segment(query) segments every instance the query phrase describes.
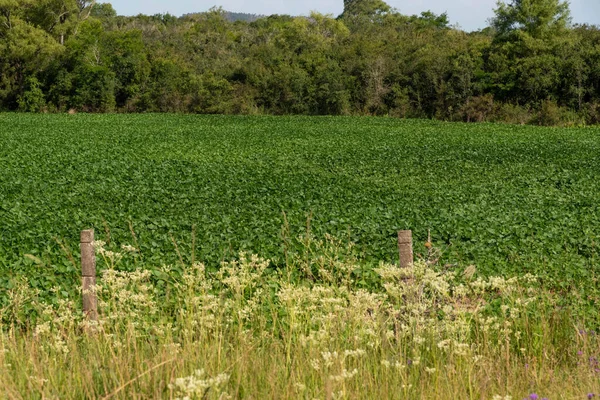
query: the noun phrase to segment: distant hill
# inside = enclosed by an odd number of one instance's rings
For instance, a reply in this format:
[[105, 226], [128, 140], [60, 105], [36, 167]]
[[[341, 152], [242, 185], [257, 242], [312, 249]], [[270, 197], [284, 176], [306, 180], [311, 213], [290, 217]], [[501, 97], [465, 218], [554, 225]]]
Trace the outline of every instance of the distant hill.
[[263, 15], [253, 14], [232, 12], [226, 11], [225, 14], [226, 18], [231, 22], [241, 21], [248, 22], [253, 22], [259, 19], [265, 18], [267, 16]]
[[[242, 13], [226, 11], [222, 11], [226, 19], [231, 22], [241, 21], [250, 23], [262, 18], [266, 18], [266, 16], [262, 15], [246, 13]], [[182, 16], [182, 18], [195, 17], [193, 16], [204, 14], [202, 13], [190, 13]]]

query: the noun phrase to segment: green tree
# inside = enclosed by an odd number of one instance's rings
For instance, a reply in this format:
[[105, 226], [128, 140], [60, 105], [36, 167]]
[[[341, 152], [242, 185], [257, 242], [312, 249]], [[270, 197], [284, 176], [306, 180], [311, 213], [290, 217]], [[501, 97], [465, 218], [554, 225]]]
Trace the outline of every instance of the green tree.
[[27, 90], [23, 94], [18, 100], [19, 110], [25, 112], [39, 112], [45, 107], [46, 103], [44, 94], [40, 87], [40, 82], [34, 77], [28, 77], [26, 84]]
[[111, 19], [117, 17], [117, 12], [110, 3], [100, 3], [94, 5], [91, 9], [90, 16], [95, 18], [104, 19]]
[[[28, 87], [28, 82], [33, 82], [29, 78], [35, 78], [45, 70], [62, 50], [55, 40], [44, 30], [30, 24], [25, 19], [23, 7], [32, 4], [28, 1], [18, 0], [0, 0], [0, 108], [9, 109], [14, 109], [18, 107], [17, 100], [22, 98]], [[40, 87], [36, 85], [36, 92]]]
[[371, 15], [387, 13], [391, 10], [390, 6], [381, 0], [344, 0], [344, 10], [343, 15], [348, 17], [353, 16], [367, 15], [371, 16]]
[[115, 89], [116, 103], [117, 107], [128, 107], [135, 112], [135, 104], [139, 99], [142, 94], [147, 83], [151, 68], [146, 51], [142, 36], [142, 32], [138, 30], [131, 30], [129, 31], [120, 31], [108, 32], [102, 36], [100, 44], [100, 50], [103, 64], [111, 70], [116, 78]]
[[382, 0], [344, 0], [344, 10], [340, 18], [346, 22], [353, 30], [356, 29], [362, 25], [371, 23], [381, 21], [383, 17], [392, 11], [391, 7]]
[[565, 32], [571, 19], [569, 6], [568, 2], [560, 0], [512, 0], [508, 3], [499, 0], [495, 11], [495, 16], [492, 20], [492, 25], [496, 30], [497, 39], [502, 41], [513, 39], [517, 39], [523, 34], [536, 39], [551, 39], [560, 35]]
[[95, 5], [96, 1], [82, 0], [18, 0], [20, 9], [24, 19], [30, 24], [42, 29], [55, 38], [60, 44], [64, 44], [68, 37], [77, 33], [80, 23], [88, 19]]
[[114, 72], [105, 66], [99, 65], [90, 65], [82, 64], [72, 73], [72, 93], [70, 103], [73, 108], [88, 112], [110, 112], [114, 110], [115, 106], [115, 83], [116, 81]]
[[570, 15], [568, 3], [558, 0], [513, 0], [509, 3], [498, 2], [492, 25], [495, 30], [495, 35], [487, 61], [487, 66], [494, 93], [501, 99], [522, 104], [532, 103], [537, 104], [543, 100], [557, 98], [561, 78], [563, 63], [562, 50], [573, 38], [569, 31]]

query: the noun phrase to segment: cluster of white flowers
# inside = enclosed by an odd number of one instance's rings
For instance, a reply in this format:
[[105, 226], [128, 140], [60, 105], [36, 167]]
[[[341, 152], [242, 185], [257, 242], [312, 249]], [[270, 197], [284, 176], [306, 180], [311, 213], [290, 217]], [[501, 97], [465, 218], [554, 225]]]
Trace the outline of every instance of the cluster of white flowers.
[[169, 387], [174, 393], [176, 400], [183, 400], [204, 399], [209, 391], [212, 391], [217, 398], [223, 398], [228, 397], [223, 391], [223, 389], [228, 382], [230, 377], [228, 374], [220, 374], [213, 377], [206, 376], [206, 373], [204, 369], [197, 369], [192, 375], [176, 379]]
[[329, 379], [336, 382], [342, 382], [346, 380], [348, 380], [354, 377], [358, 374], [358, 369], [354, 369], [351, 371], [349, 371], [345, 369], [343, 369], [339, 375], [331, 375], [330, 374]]
[[[160, 291], [152, 286], [150, 270], [120, 271], [114, 267], [122, 255], [106, 250], [104, 242], [98, 241], [93, 244], [109, 265], [95, 289], [99, 297], [100, 321], [86, 321], [74, 311], [78, 309], [70, 300], [55, 300], [54, 305], [42, 307], [40, 323], [34, 329], [35, 336], [57, 355], [69, 354], [69, 346], [58, 327], [97, 324], [97, 332], [118, 351], [127, 346], [130, 337], [165, 337], [159, 348], [169, 354], [179, 354], [187, 344], [200, 344], [215, 338], [234, 338], [249, 346], [277, 342], [285, 350], [286, 360], [291, 365], [299, 352], [308, 356], [310, 380], [299, 377], [292, 389], [308, 398], [322, 393], [313, 392], [313, 382], [326, 382], [329, 397], [352, 396], [348, 392], [363, 371], [366, 361], [373, 357], [387, 376], [401, 376], [404, 390], [411, 389], [410, 377], [416, 368], [422, 376], [445, 373], [444, 362], [448, 360], [479, 363], [486, 353], [472, 341], [473, 330], [500, 346], [519, 345], [518, 319], [526, 315], [527, 307], [536, 299], [521, 286], [537, 282], [534, 276], [519, 278], [474, 278], [475, 271], [459, 276], [454, 272], [439, 272], [423, 261], [406, 268], [381, 263], [377, 270], [384, 290], [359, 289], [352, 282], [352, 272], [357, 267], [325, 251], [304, 267], [316, 276], [297, 282], [284, 273], [268, 273], [269, 261], [242, 253], [238, 261], [223, 263], [218, 273], [210, 273], [202, 263], [195, 263], [184, 269], [180, 276], [175, 273], [168, 293], [180, 303], [170, 309], [174, 318], [164, 317], [158, 295]], [[227, 397], [225, 390], [230, 377], [226, 373], [210, 377], [201, 369], [188, 376], [174, 380], [169, 386], [175, 399], [204, 398], [210, 390], [210, 398]], [[482, 311], [490, 297], [501, 300], [500, 313], [492, 316]], [[133, 246], [122, 246], [123, 251], [134, 254], [137, 250]], [[161, 271], [170, 274], [171, 266], [162, 266]], [[338, 246], [331, 238], [328, 246]]]
[[123, 245], [121, 246], [122, 250], [123, 250], [130, 253], [137, 253], [138, 251], [139, 250], [135, 247], [130, 245]]
[[106, 249], [106, 242], [100, 240], [98, 241], [94, 241], [92, 244], [95, 249], [96, 253], [100, 254], [111, 267], [114, 267], [116, 263], [122, 259], [123, 255], [120, 253], [111, 251]]

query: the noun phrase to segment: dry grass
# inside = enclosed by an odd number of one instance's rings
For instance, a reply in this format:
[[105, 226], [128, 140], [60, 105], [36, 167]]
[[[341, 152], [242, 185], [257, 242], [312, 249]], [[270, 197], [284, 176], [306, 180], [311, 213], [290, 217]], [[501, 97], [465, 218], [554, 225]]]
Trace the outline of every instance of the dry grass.
[[[166, 398], [195, 399], [249, 398], [362, 399], [368, 398], [461, 399], [520, 399], [524, 398], [581, 399], [600, 392], [599, 341], [594, 333], [582, 330], [541, 286], [533, 276], [480, 279], [471, 269], [466, 276], [451, 272], [441, 273], [421, 261], [409, 270], [382, 264], [377, 271], [382, 281], [368, 290], [358, 287], [353, 278], [354, 263], [325, 251], [311, 258], [289, 260], [288, 268], [277, 272], [268, 268], [268, 261], [242, 254], [237, 262], [224, 264], [218, 273], [208, 273], [202, 264], [193, 264], [169, 286], [168, 297], [152, 283], [149, 271], [119, 272], [120, 255], [98, 248], [107, 264], [98, 288], [101, 318], [92, 335], [83, 333], [90, 325], [82, 318], [77, 299], [45, 304], [24, 283], [11, 291], [11, 306], [2, 310], [4, 325], [0, 334], [0, 398], [80, 399], [85, 398], [124, 399]], [[38, 309], [37, 318], [19, 317], [19, 306], [32, 301]]]

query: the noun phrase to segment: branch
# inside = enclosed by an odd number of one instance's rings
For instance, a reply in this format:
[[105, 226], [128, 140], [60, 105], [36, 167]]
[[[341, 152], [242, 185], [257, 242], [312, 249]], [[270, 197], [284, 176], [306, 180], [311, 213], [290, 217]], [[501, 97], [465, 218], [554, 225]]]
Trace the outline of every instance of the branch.
[[[86, 7], [81, 8], [80, 6], [80, 11], [78, 16], [79, 18], [79, 22], [82, 22], [87, 20], [90, 16], [93, 9], [96, 4], [96, 0], [92, 0], [94, 1], [91, 1], [90, 5]], [[78, 25], [76, 25], [74, 29], [73, 34], [75, 37], [78, 33]], [[87, 15], [83, 16], [82, 16], [84, 11], [87, 7]]]
[[[53, 24], [50, 27], [48, 31], [50, 34], [58, 24], [61, 23], [61, 19], [65, 16], [69, 14], [69, 13], [70, 12], [66, 11], [61, 14], [56, 16], [56, 17]], [[51, 13], [55, 15], [57, 14], [55, 13]]]
[[[81, 9], [80, 12], [79, 16], [80, 21], [84, 21], [88, 19], [93, 9], [96, 4], [96, 0], [92, 0], [94, 1], [91, 1], [90, 5]], [[87, 7], [87, 15], [84, 16], [86, 17], [82, 17], [83, 11], [86, 10]]]
[[12, 29], [11, 14], [10, 10], [6, 9], [8, 10], [4, 10], [4, 11], [2, 14], [6, 19], [3, 23], [9, 31], [10, 30]]

